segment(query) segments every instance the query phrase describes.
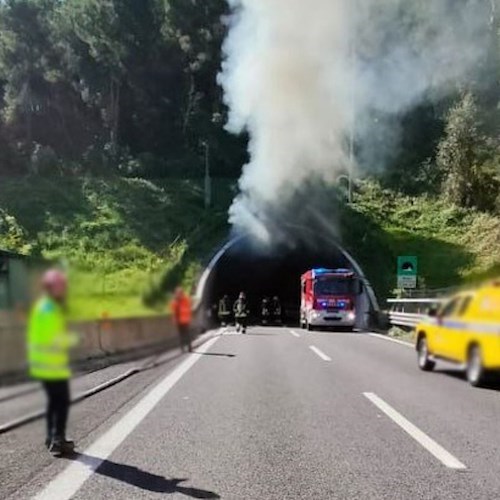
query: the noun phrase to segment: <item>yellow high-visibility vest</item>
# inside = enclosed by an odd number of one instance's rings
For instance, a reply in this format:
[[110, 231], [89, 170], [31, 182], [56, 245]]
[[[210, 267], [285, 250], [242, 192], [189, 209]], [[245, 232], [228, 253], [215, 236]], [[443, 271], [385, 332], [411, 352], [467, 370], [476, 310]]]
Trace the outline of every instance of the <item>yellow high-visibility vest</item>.
[[74, 343], [74, 337], [68, 332], [65, 315], [61, 306], [50, 297], [42, 297], [34, 306], [31, 312], [28, 326], [27, 345], [29, 368], [31, 377], [40, 380], [49, 381], [66, 380], [71, 377], [69, 350]]

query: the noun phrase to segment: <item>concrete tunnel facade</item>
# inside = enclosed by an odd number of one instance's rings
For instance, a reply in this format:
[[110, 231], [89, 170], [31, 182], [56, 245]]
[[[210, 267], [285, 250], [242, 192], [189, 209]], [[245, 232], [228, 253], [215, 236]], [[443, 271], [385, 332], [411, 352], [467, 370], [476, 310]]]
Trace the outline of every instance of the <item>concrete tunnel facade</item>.
[[356, 300], [356, 327], [365, 330], [374, 327], [378, 317], [379, 307], [375, 294], [363, 271], [355, 259], [332, 238], [320, 234], [303, 238], [292, 238], [293, 243], [288, 242], [267, 247], [257, 245], [249, 235], [240, 235], [229, 240], [218, 250], [202, 274], [196, 290], [196, 301], [199, 306], [199, 319], [202, 330], [206, 330], [216, 324], [216, 313], [215, 306], [224, 294], [228, 294], [232, 302], [241, 290], [246, 292], [253, 321], [257, 320], [260, 314], [260, 304], [263, 296], [280, 296], [287, 326], [295, 326], [299, 324], [300, 301], [300, 276], [309, 269], [320, 267], [331, 268], [349, 268], [354, 270], [362, 284], [362, 291]]

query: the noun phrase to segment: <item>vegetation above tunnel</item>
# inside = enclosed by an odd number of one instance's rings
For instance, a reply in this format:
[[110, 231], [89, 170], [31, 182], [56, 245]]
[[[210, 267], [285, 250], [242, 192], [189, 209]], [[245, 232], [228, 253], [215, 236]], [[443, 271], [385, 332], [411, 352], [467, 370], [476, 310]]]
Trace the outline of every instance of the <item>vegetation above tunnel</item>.
[[396, 260], [398, 255], [415, 255], [419, 257], [419, 287], [435, 289], [477, 283], [485, 279], [497, 276], [500, 272], [500, 256], [497, 249], [500, 239], [500, 218], [494, 214], [458, 207], [441, 198], [423, 195], [411, 196], [385, 189], [375, 182], [366, 182], [361, 185], [352, 205], [344, 205], [341, 211], [342, 238], [346, 245], [359, 260], [381, 298], [389, 296], [396, 287]]
[[[207, 257], [227, 235], [227, 209], [232, 196], [232, 181], [220, 180], [214, 186], [214, 208], [204, 210], [201, 183], [191, 180], [146, 181], [129, 179], [39, 179], [28, 178], [4, 180], [0, 186], [0, 247], [50, 258], [67, 257], [77, 271], [75, 282], [80, 283], [73, 295], [73, 316], [80, 319], [100, 316], [104, 311], [116, 317], [164, 311], [165, 294], [179, 281], [191, 286]], [[500, 262], [497, 249], [500, 238], [500, 218], [476, 210], [457, 208], [438, 198], [398, 194], [373, 181], [359, 184], [352, 206], [341, 202], [342, 193], [333, 191], [332, 203], [324, 208], [324, 215], [340, 227], [340, 240], [361, 264], [380, 297], [386, 297], [395, 287], [395, 262], [398, 254], [414, 254], [420, 257], [421, 286], [436, 288], [476, 281], [500, 272]]]

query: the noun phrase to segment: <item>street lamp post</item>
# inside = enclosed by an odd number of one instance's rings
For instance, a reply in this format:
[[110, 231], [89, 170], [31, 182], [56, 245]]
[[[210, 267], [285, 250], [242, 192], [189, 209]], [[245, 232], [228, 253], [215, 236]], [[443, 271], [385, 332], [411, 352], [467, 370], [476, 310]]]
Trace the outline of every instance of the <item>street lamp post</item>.
[[[351, 205], [353, 197], [354, 153], [354, 144], [355, 126], [356, 114], [355, 107], [356, 105], [355, 100], [354, 85], [351, 85], [350, 97], [351, 103], [351, 114], [349, 134], [349, 143], [348, 176], [348, 201]], [[351, 67], [354, 67], [355, 61], [355, 49], [354, 40], [351, 40], [349, 47], [349, 59]]]
[[342, 174], [338, 176], [336, 180], [336, 181], [339, 185], [341, 181], [345, 181], [347, 185], [348, 190], [347, 195], [347, 199], [350, 204], [351, 199], [350, 198], [350, 191], [351, 179], [350, 175], [349, 175]]
[[204, 189], [204, 196], [205, 208], [207, 209], [211, 206], [212, 198], [212, 190], [210, 172], [210, 166], [209, 145], [207, 141], [204, 141], [203, 143], [205, 150], [205, 166]]
[[348, 201], [350, 205], [352, 203], [353, 185], [353, 176], [354, 154], [354, 117], [351, 123], [350, 131], [349, 144], [349, 154], [348, 177]]

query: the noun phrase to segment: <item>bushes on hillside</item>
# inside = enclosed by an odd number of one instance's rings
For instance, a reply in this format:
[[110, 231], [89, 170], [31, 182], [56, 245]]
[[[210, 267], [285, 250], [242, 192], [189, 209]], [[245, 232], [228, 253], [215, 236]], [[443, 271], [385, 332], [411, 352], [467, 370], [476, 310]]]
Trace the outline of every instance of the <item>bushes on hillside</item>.
[[467, 92], [463, 95], [458, 103], [448, 113], [445, 135], [439, 145], [437, 153], [437, 166], [443, 175], [442, 191], [448, 201], [459, 206], [469, 208], [474, 207], [484, 210], [491, 210], [495, 209], [500, 187], [500, 171], [498, 167], [499, 157], [493, 141], [489, 141], [481, 132], [481, 125], [476, 102], [471, 93]]

